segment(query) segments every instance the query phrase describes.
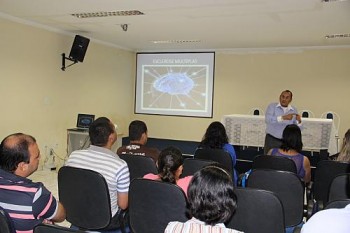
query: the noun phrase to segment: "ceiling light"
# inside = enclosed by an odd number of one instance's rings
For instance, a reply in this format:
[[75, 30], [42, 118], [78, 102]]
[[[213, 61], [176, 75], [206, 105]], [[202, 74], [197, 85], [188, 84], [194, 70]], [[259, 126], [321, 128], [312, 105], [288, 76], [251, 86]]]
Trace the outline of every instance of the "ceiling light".
[[344, 38], [348, 38], [350, 37], [350, 33], [346, 33], [348, 34], [334, 34], [326, 35], [325, 38], [328, 39]]
[[132, 10], [128, 11], [118, 11], [102, 12], [98, 12], [80, 13], [76, 13], [70, 15], [77, 17], [78, 18], [84, 18], [101, 17], [118, 16], [129, 16], [140, 15], [144, 15], [144, 13], [137, 10]]
[[151, 41], [152, 43], [159, 44], [169, 44], [184, 43], [199, 43], [202, 41], [198, 40], [160, 40], [158, 41]]

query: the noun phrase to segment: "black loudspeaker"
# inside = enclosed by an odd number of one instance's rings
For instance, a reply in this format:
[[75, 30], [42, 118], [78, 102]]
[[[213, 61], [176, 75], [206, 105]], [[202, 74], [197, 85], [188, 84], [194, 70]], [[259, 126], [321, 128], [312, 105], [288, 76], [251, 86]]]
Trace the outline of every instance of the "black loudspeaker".
[[70, 52], [69, 58], [75, 61], [83, 62], [85, 55], [90, 39], [84, 37], [79, 35], [76, 35]]

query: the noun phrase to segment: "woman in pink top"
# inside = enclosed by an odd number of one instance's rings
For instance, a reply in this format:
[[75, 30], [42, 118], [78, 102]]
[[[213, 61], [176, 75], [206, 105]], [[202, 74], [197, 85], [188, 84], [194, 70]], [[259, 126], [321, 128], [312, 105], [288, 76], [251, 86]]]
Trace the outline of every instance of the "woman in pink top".
[[166, 182], [172, 183], [177, 185], [184, 191], [187, 197], [187, 189], [192, 177], [193, 176], [189, 176], [182, 178], [180, 178], [183, 168], [183, 163], [184, 159], [180, 150], [175, 147], [171, 146], [162, 150], [158, 158], [157, 164], [158, 168], [158, 175], [150, 173], [145, 175], [144, 178], [149, 179], [156, 180], [160, 180]]

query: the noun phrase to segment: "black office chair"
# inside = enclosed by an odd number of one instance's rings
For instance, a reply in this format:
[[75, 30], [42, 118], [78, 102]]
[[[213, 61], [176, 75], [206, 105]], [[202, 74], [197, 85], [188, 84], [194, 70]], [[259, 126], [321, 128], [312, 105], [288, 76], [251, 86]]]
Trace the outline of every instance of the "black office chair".
[[124, 154], [119, 155], [119, 157], [125, 161], [128, 165], [129, 170], [130, 174], [130, 181], [131, 181], [136, 178], [141, 178], [145, 175], [149, 173], [158, 174], [157, 166], [156, 165], [153, 159], [149, 157], [138, 155]]
[[221, 149], [200, 148], [195, 151], [194, 158], [197, 159], [211, 160], [215, 162], [219, 163], [231, 173], [229, 174], [233, 174], [233, 164], [232, 159], [229, 153], [222, 149]]
[[0, 208], [0, 232], [3, 233], [16, 233], [12, 220], [6, 211], [1, 207]]
[[316, 212], [324, 207], [328, 201], [328, 197], [330, 185], [332, 181], [337, 175], [345, 173], [350, 173], [350, 163], [336, 161], [328, 160], [323, 160], [318, 163], [316, 168], [315, 173], [314, 181], [311, 188], [311, 193], [309, 203], [309, 211], [313, 210], [311, 214]]
[[309, 113], [305, 111], [302, 112], [302, 117], [304, 118], [308, 118], [309, 117]]
[[336, 176], [332, 181], [329, 190], [328, 198], [328, 202], [330, 202], [336, 200], [346, 199], [350, 199], [350, 174], [348, 173], [344, 174], [343, 174]]
[[235, 192], [237, 196], [237, 208], [230, 221], [225, 225], [229, 228], [235, 229], [247, 233], [285, 233], [284, 215], [282, 202], [280, 200], [273, 192], [268, 191], [259, 189], [245, 188], [237, 188]]
[[215, 163], [211, 160], [207, 160], [191, 158], [187, 158], [186, 160], [185, 158], [183, 165], [183, 169], [181, 177], [184, 177], [194, 175], [195, 172], [206, 166]]
[[133, 233], [163, 233], [166, 227], [170, 221], [177, 221], [184, 222], [188, 220], [186, 213], [187, 207], [187, 200], [185, 195], [181, 188], [174, 184], [158, 181], [139, 178], [135, 178], [131, 183], [129, 191], [129, 214], [130, 226]]
[[34, 228], [34, 233], [83, 233], [86, 231], [77, 230], [60, 226], [56, 225], [48, 224], [40, 224]]
[[325, 205], [324, 209], [339, 208], [345, 208], [349, 203], [350, 205], [350, 199], [342, 199], [340, 200], [335, 200], [328, 202], [326, 206]]
[[115, 224], [116, 221], [112, 221], [112, 217], [109, 190], [105, 179], [100, 173], [90, 170], [65, 166], [58, 171], [58, 185], [59, 199], [65, 208], [66, 212], [66, 220], [75, 226], [82, 230], [103, 230], [116, 229], [121, 227], [122, 231], [124, 230], [124, 222], [122, 218], [123, 214], [118, 215], [118, 222], [122, 225]]
[[255, 157], [252, 164], [252, 169], [268, 169], [292, 172], [296, 174], [297, 170], [295, 162], [291, 159], [289, 159], [285, 157], [280, 156], [264, 155], [260, 155], [256, 157]]
[[247, 186], [251, 188], [256, 188], [270, 191], [275, 193], [281, 201], [283, 205], [285, 220], [285, 227], [292, 227], [297, 225], [301, 223], [303, 218], [304, 190], [304, 184], [296, 174], [291, 172], [265, 169], [257, 169], [252, 171], [247, 182]]

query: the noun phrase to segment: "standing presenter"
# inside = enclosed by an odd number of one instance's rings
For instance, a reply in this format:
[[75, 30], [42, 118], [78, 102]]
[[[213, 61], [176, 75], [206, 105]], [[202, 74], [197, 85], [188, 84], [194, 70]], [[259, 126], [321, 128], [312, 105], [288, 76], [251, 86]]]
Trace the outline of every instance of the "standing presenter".
[[290, 124], [295, 124], [300, 127], [302, 122], [301, 121], [301, 117], [298, 113], [297, 109], [294, 106], [290, 105], [293, 95], [290, 90], [284, 90], [280, 95], [279, 99], [279, 103], [275, 102], [270, 104], [267, 108], [265, 115], [266, 129], [266, 133], [264, 147], [264, 154], [268, 153], [270, 149], [275, 148], [279, 148], [282, 143], [282, 139], [281, 141], [283, 131], [286, 126]]

